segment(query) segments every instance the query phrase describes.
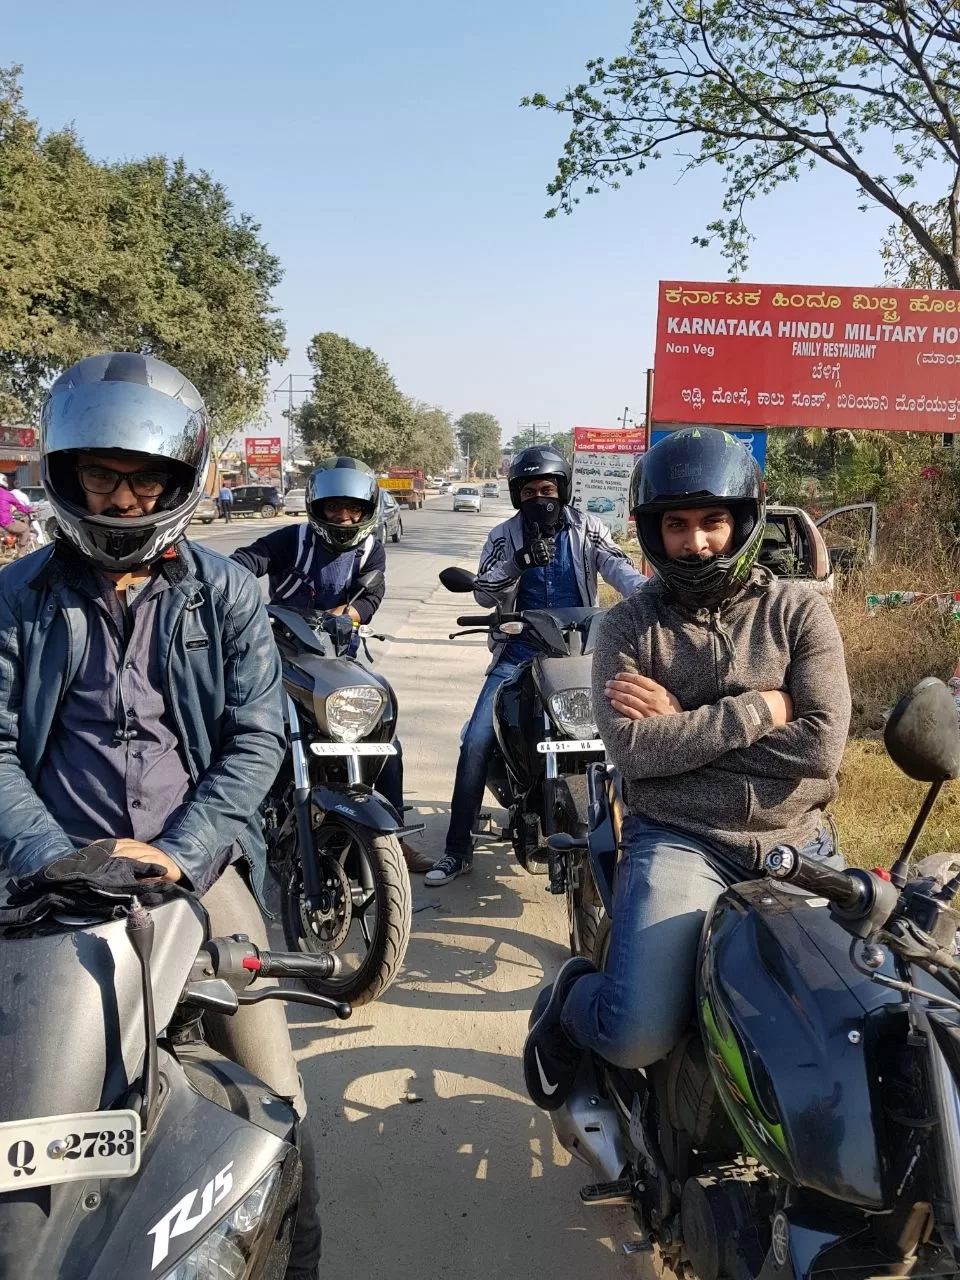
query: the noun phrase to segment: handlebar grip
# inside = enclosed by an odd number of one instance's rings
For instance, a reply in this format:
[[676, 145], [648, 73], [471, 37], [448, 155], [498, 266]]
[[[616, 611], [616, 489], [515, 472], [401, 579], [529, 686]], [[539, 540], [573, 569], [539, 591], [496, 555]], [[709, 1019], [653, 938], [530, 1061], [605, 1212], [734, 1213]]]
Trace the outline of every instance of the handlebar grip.
[[260, 967], [259, 977], [289, 977], [325, 980], [337, 976], [341, 969], [341, 963], [338, 956], [332, 952], [314, 954], [271, 952], [263, 950], [259, 952]]
[[464, 627], [488, 627], [497, 623], [498, 619], [496, 614], [490, 614], [486, 615], [473, 615], [461, 616], [456, 619], [457, 626]]
[[844, 911], [854, 911], [863, 904], [869, 891], [869, 885], [861, 874], [839, 871], [803, 856], [799, 851], [789, 845], [780, 845], [771, 850], [767, 855], [764, 863], [765, 869], [772, 878], [791, 883], [808, 892], [826, 898]]

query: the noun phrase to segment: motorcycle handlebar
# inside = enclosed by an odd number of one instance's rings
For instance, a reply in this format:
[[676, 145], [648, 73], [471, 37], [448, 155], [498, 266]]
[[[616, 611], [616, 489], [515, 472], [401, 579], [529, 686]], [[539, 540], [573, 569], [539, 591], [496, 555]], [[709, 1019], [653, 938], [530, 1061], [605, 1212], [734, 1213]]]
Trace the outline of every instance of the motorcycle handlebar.
[[765, 859], [764, 868], [772, 878], [790, 883], [808, 892], [826, 898], [845, 911], [851, 912], [863, 905], [869, 888], [866, 877], [861, 873], [853, 874], [835, 869], [805, 857], [792, 846], [782, 845], [770, 850]]
[[457, 626], [464, 627], [488, 627], [495, 626], [499, 620], [496, 614], [472, 616], [474, 615], [459, 616], [456, 620]]
[[258, 977], [297, 977], [324, 980], [337, 976], [342, 967], [338, 956], [333, 952], [313, 954], [272, 952], [261, 949], [259, 953], [260, 967]]

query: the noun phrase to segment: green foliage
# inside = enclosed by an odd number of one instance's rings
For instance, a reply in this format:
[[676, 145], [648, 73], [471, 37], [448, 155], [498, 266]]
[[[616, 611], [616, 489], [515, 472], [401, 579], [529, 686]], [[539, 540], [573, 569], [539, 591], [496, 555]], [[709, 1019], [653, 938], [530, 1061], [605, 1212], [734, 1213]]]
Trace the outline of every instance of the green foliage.
[[284, 327], [269, 299], [282, 274], [279, 263], [259, 239], [259, 227], [247, 215], [235, 215], [224, 189], [205, 173], [190, 174], [183, 162], [159, 156], [109, 166], [92, 161], [71, 129], [44, 135], [23, 108], [18, 68], [0, 69], [0, 415], [22, 420], [35, 410], [47, 380], [79, 357], [108, 349], [143, 350], [171, 362], [196, 382], [211, 409], [216, 433], [222, 437], [255, 418], [263, 405], [269, 363], [285, 358]]
[[559, 432], [546, 432], [539, 430], [535, 433], [529, 428], [514, 435], [507, 443], [505, 447], [509, 452], [514, 454], [535, 443], [543, 445], [548, 443], [554, 446], [572, 465], [573, 457], [573, 431]]
[[315, 335], [308, 348], [308, 356], [315, 371], [312, 394], [297, 411], [297, 425], [308, 452], [315, 458], [331, 455], [344, 455], [359, 458], [378, 471], [396, 462], [408, 450], [413, 432], [414, 414], [409, 400], [400, 392], [385, 362], [371, 348], [362, 348], [341, 335], [325, 332]]
[[470, 412], [461, 416], [454, 425], [461, 450], [469, 457], [471, 474], [482, 475], [496, 475], [498, 470], [501, 450], [500, 437], [500, 424], [493, 415], [483, 412]]
[[[940, 262], [923, 251], [904, 223], [895, 223], [889, 229], [881, 245], [881, 256], [885, 266], [885, 282], [896, 286], [929, 290], [950, 288], [949, 279]], [[951, 206], [949, 199], [942, 199], [934, 204], [910, 204], [914, 216], [928, 228], [933, 239], [944, 254], [948, 254], [951, 242], [950, 224]]]
[[[587, 80], [555, 100], [539, 92], [523, 104], [570, 116], [571, 130], [548, 193], [558, 199], [547, 215], [573, 211], [581, 188], [593, 195], [604, 185], [614, 187], [670, 150], [681, 156], [686, 171], [716, 163], [723, 173], [722, 213], [695, 243], [718, 241], [735, 274], [746, 268], [751, 237], [745, 219], [746, 204], [824, 163], [851, 178], [862, 196], [861, 208], [881, 206], [894, 216], [913, 252], [934, 262], [948, 288], [960, 288], [960, 77], [957, 64], [960, 24], [958, 4], [892, 0], [639, 0], [628, 51], [614, 59], [596, 58], [587, 63]], [[940, 182], [943, 200], [930, 207], [908, 201], [919, 174]], [[943, 205], [947, 211], [946, 221], [928, 216]]]
[[396, 464], [419, 467], [428, 475], [438, 475], [455, 460], [457, 452], [451, 415], [441, 408], [410, 400], [410, 409], [412, 422], [410, 437], [403, 451], [395, 459]]

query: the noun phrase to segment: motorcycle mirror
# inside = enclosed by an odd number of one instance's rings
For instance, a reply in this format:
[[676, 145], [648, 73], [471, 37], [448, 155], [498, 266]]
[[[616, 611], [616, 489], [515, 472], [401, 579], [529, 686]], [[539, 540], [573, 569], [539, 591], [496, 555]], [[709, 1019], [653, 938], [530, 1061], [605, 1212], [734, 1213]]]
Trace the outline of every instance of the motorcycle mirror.
[[457, 593], [473, 592], [476, 575], [470, 571], [453, 566], [440, 570], [439, 579], [447, 590]]
[[380, 586], [385, 580], [383, 572], [379, 570], [370, 570], [360, 575], [356, 581], [356, 585], [360, 589], [361, 593]]
[[921, 782], [940, 783], [960, 777], [960, 719], [953, 695], [942, 681], [934, 677], [927, 677], [900, 700], [889, 716], [884, 732], [886, 750], [896, 765], [909, 777]]

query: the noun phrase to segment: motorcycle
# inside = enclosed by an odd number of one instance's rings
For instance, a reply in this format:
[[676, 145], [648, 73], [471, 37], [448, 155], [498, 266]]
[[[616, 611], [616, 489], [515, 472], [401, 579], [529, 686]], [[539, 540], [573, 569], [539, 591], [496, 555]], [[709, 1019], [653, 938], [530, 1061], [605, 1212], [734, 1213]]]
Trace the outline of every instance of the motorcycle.
[[[603, 609], [589, 607], [526, 611], [457, 617], [457, 625], [468, 630], [451, 633], [450, 637], [494, 631], [519, 639], [539, 652], [496, 692], [493, 714], [497, 745], [488, 769], [487, 785], [509, 814], [509, 824], [498, 836], [511, 842], [520, 865], [532, 873], [547, 869], [549, 893], [566, 896], [571, 947], [577, 952], [592, 945], [601, 917], [601, 904], [591, 877], [582, 875], [577, 844], [562, 850], [551, 849], [548, 838], [559, 832], [582, 838], [589, 824], [587, 778], [589, 767], [604, 756], [604, 745], [597, 735], [591, 695], [592, 656]], [[450, 592], [472, 592], [476, 575], [453, 566], [440, 572], [440, 580]]]
[[[890, 758], [910, 777], [930, 784], [917, 819], [892, 870], [835, 870], [782, 845], [767, 854], [763, 875], [728, 887], [705, 922], [698, 956], [695, 1024], [666, 1060], [642, 1071], [623, 1070], [586, 1053], [573, 1090], [552, 1118], [560, 1144], [591, 1167], [596, 1181], [580, 1190], [584, 1204], [632, 1206], [639, 1236], [624, 1246], [627, 1253], [658, 1253], [674, 1273], [708, 1280], [789, 1280], [803, 1277], [960, 1276], [960, 916], [950, 905], [960, 888], [960, 871], [946, 882], [924, 863], [910, 876], [912, 852], [944, 781], [960, 776], [960, 732], [951, 691], [931, 677], [902, 699], [888, 720], [884, 738]], [[622, 806], [615, 772], [601, 765], [593, 769], [589, 864], [608, 912], [612, 912]], [[602, 969], [609, 938], [606, 920], [594, 958]], [[561, 848], [572, 839], [560, 834], [552, 840]]]
[[248, 989], [257, 976], [323, 977], [336, 971], [336, 957], [261, 952], [243, 935], [206, 940], [207, 914], [193, 896], [181, 894], [147, 911], [135, 899], [110, 898], [104, 912], [55, 912], [34, 925], [0, 930], [0, 1276], [53, 1280], [150, 1280], [191, 1280], [215, 1276], [246, 1280], [275, 1280], [285, 1273], [296, 1216], [301, 1175], [297, 1116], [288, 1101], [206, 1044], [203, 1033], [204, 1013], [233, 1014], [243, 1005], [274, 998], [333, 1010], [341, 1018], [350, 1017], [350, 1004], [286, 986]]
[[[349, 616], [306, 615], [286, 606], [267, 606], [281, 658], [289, 750], [263, 807], [269, 859], [279, 878], [282, 923], [288, 947], [312, 954], [336, 953], [341, 963], [337, 975], [308, 981], [311, 990], [359, 1005], [374, 1000], [391, 984], [401, 967], [410, 937], [412, 914], [410, 881], [398, 839], [423, 829], [423, 824], [408, 824], [374, 785], [388, 759], [396, 753], [397, 702], [389, 683], [354, 658], [357, 642], [384, 638], [361, 626], [358, 637]], [[377, 572], [361, 576], [355, 599], [381, 575]]]

